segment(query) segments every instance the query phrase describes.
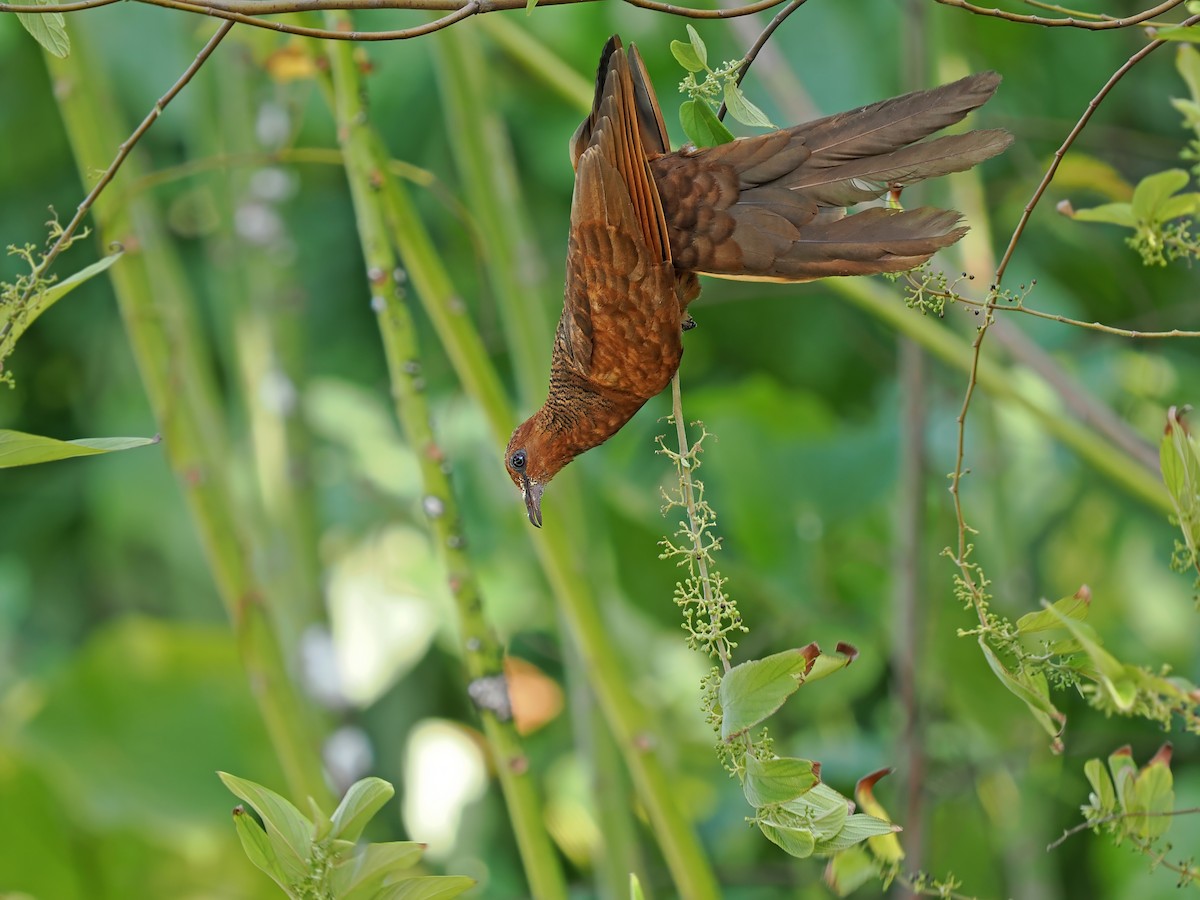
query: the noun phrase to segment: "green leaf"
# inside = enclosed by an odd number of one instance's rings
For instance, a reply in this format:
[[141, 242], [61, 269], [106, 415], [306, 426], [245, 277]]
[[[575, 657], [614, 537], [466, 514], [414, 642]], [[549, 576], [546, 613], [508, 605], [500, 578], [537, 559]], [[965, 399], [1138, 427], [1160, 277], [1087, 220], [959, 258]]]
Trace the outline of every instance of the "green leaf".
[[[70, 52], [70, 42], [65, 27], [65, 21], [61, 13], [16, 13], [17, 19], [42, 47], [49, 53], [58, 58], [65, 58]], [[36, 0], [39, 6], [52, 5], [49, 0]]]
[[1114, 202], [1087, 209], [1081, 209], [1075, 210], [1071, 217], [1077, 220], [1113, 224], [1134, 229], [1138, 225], [1131, 204], [1123, 202]]
[[1128, 810], [1132, 794], [1132, 785], [1137, 773], [1137, 767], [1133, 760], [1131, 747], [1126, 745], [1111, 753], [1108, 759], [1108, 766], [1111, 773], [1120, 809], [1124, 811]]
[[267, 874], [286, 891], [291, 886], [279, 863], [266, 833], [263, 829], [243, 807], [239, 805], [233, 811], [235, 829], [246, 855], [255, 866]]
[[819, 765], [810, 760], [794, 758], [779, 758], [763, 761], [748, 755], [746, 761], [743, 790], [747, 800], [752, 807], [759, 808], [792, 800], [807, 792], [819, 783]]
[[1186, 84], [1193, 103], [1197, 105], [1197, 109], [1200, 110], [1200, 54], [1194, 48], [1187, 44], [1183, 44], [1178, 49], [1176, 56], [1176, 68]]
[[393, 786], [382, 779], [375, 777], [368, 777], [357, 782], [349, 789], [332, 816], [333, 827], [332, 831], [333, 837], [351, 841], [356, 841], [372, 817], [393, 797], [395, 792]]
[[734, 667], [723, 676], [719, 689], [719, 701], [722, 711], [721, 737], [727, 742], [762, 721], [775, 712], [791, 694], [796, 691], [819, 653], [815, 643], [803, 648], [785, 651], [757, 660], [752, 660]]
[[1183, 417], [1183, 411], [1171, 406], [1167, 414], [1167, 422], [1160, 445], [1160, 467], [1164, 483], [1170, 496], [1186, 546], [1194, 551], [1200, 544], [1200, 445], [1192, 435]]
[[766, 837], [790, 855], [797, 858], [808, 858], [813, 853], [816, 843], [814, 836], [808, 829], [772, 821], [768, 819], [760, 819], [758, 823], [759, 828]]
[[1091, 591], [1085, 584], [1075, 594], [1062, 598], [1051, 605], [1052, 613], [1049, 608], [1023, 615], [1016, 622], [1017, 630], [1022, 634], [1061, 629], [1060, 615], [1077, 620], [1085, 620], [1090, 609]]
[[105, 257], [64, 279], [53, 284], [31, 297], [28, 304], [14, 314], [10, 309], [0, 308], [0, 326], [8, 325], [8, 331], [0, 339], [0, 365], [9, 356], [18, 340], [37, 318], [64, 296], [77, 287], [108, 268], [122, 256], [122, 252], [116, 252]]
[[835, 855], [826, 867], [823, 877], [827, 886], [840, 897], [845, 897], [879, 874], [879, 865], [866, 850], [859, 846], [854, 846]]
[[830, 855], [859, 844], [871, 838], [886, 835], [893, 835], [901, 831], [900, 827], [893, 824], [866, 814], [857, 813], [847, 816], [843, 826], [833, 837], [817, 842], [813, 852], [820, 855]]
[[746, 98], [740, 87], [735, 80], [731, 79], [725, 82], [724, 91], [724, 100], [729, 113], [739, 122], [748, 126], [766, 128], [774, 127], [763, 111]]
[[313, 824], [300, 813], [298, 809], [282, 796], [254, 782], [223, 772], [217, 772], [220, 778], [231, 792], [254, 807], [266, 826], [268, 838], [280, 864], [289, 877], [294, 878], [307, 873], [313, 830]]
[[0, 429], [0, 468], [8, 468], [131, 449], [158, 443], [160, 438], [97, 438], [66, 441], [10, 430]]
[[1161, 222], [1168, 222], [1182, 217], [1194, 215], [1200, 207], [1200, 193], [1185, 193], [1174, 195], [1166, 200], [1159, 209], [1157, 219]]
[[1092, 788], [1097, 808], [1107, 812], [1114, 812], [1117, 808], [1117, 800], [1114, 785], [1103, 762], [1098, 757], [1085, 762], [1084, 772]]
[[1057, 710], [1049, 698], [1049, 691], [1044, 678], [1036, 680], [1024, 674], [1014, 674], [1006, 668], [981, 635], [979, 644], [989, 666], [1005, 687], [1027, 705], [1034, 717], [1054, 740], [1054, 746], [1058, 747], [1066, 717]]
[[1200, 30], [1193, 26], [1186, 27], [1173, 27], [1158, 29], [1155, 30], [1154, 37], [1156, 40], [1179, 41], [1191, 42], [1193, 43], [1200, 42]]
[[[1194, 130], [1200, 127], [1200, 102], [1178, 98], [1171, 98], [1170, 101], [1173, 107], [1184, 116], [1184, 125]], [[1186, 49], [1192, 50], [1191, 46]]]
[[465, 892], [475, 885], [475, 880], [465, 876], [424, 876], [407, 879], [391, 886], [386, 887], [375, 895], [375, 900], [448, 900]]
[[333, 869], [331, 884], [339, 900], [371, 900], [385, 880], [399, 872], [409, 869], [419, 860], [425, 849], [424, 845], [416, 842], [389, 842], [367, 844], [358, 854], [339, 863]]
[[843, 827], [850, 813], [851, 804], [848, 799], [827, 785], [820, 783], [808, 792], [793, 800], [780, 804], [781, 809], [800, 817], [809, 824], [809, 828], [816, 840], [823, 841], [834, 837]]
[[1141, 223], [1162, 221], [1161, 210], [1167, 199], [1185, 187], [1190, 179], [1188, 173], [1181, 169], [1170, 169], [1150, 175], [1142, 179], [1135, 188], [1132, 200], [1132, 212], [1135, 220]]
[[631, 900], [644, 900], [644, 893], [636, 873], [630, 872], [630, 896]]
[[706, 45], [692, 25], [688, 24], [686, 28], [691, 46], [697, 58], [703, 67], [707, 69], [707, 50]]
[[690, 72], [694, 73], [703, 71], [707, 68], [696, 53], [692, 45], [678, 40], [673, 40], [670, 45], [671, 53], [680, 65]]
[[1161, 836], [1168, 830], [1171, 820], [1165, 813], [1169, 813], [1174, 805], [1173, 776], [1168, 763], [1152, 761], [1139, 772], [1133, 782], [1128, 811], [1141, 814], [1129, 820], [1129, 828], [1144, 839], [1152, 840]]
[[680, 120], [684, 131], [690, 142], [699, 147], [710, 147], [734, 141], [734, 136], [717, 117], [709, 105], [701, 100], [686, 100], [680, 106]]

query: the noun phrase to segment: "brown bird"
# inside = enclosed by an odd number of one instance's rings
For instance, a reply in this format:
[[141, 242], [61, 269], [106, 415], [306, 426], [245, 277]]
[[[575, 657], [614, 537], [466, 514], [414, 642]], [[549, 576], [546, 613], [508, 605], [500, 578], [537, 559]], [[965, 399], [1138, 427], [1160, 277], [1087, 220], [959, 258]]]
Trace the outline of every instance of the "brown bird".
[[553, 347], [548, 396], [542, 407], [515, 430], [506, 450], [507, 473], [523, 493], [530, 523], [542, 525], [541, 502], [546, 485], [570, 460], [610, 438], [651, 398], [664, 389], [680, 365], [687, 306], [700, 292], [697, 273], [732, 279], [799, 282], [825, 277], [897, 272], [913, 268], [966, 234], [958, 212], [925, 207], [908, 210], [873, 207], [848, 216], [845, 209], [922, 180], [966, 169], [1005, 150], [1012, 136], [999, 129], [921, 140], [956, 122], [991, 98], [1001, 78], [994, 72], [981, 73], [935, 89], [913, 93], [782, 130], [704, 149], [688, 146], [671, 153], [660, 109], [636, 47], [625, 50], [615, 34], [605, 45], [600, 61], [592, 110], [571, 139], [571, 153], [576, 172], [569, 239], [564, 306]]

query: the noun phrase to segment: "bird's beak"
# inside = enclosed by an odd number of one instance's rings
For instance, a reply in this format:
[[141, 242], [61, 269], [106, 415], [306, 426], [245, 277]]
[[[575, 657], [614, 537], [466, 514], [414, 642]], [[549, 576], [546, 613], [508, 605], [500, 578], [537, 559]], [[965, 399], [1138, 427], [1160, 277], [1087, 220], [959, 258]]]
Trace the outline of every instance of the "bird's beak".
[[524, 480], [524, 488], [523, 492], [529, 520], [536, 527], [542, 527], [542, 517], [540, 506], [544, 485], [538, 483], [531, 480], [526, 476]]

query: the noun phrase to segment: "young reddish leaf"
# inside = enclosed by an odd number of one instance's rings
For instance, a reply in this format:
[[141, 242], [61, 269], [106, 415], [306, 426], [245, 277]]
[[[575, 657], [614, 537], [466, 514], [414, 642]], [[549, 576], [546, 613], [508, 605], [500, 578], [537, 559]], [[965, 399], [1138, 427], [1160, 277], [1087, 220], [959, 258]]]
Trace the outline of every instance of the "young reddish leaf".
[[[884, 807], [875, 797], [873, 791], [874, 785], [884, 777], [892, 772], [892, 768], [885, 768], [865, 776], [858, 781], [855, 790], [855, 798], [859, 807], [867, 814], [879, 820], [890, 822], [890, 817]], [[874, 856], [887, 863], [899, 862], [905, 855], [898, 839], [894, 833], [869, 838], [868, 844]]]

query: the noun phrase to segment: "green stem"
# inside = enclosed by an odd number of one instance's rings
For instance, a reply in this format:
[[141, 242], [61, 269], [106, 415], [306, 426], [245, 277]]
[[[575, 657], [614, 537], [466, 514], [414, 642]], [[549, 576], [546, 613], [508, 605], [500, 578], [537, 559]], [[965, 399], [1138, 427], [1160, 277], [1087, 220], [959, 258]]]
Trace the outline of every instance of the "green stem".
[[[458, 613], [465, 665], [473, 685], [504, 685], [504, 697], [489, 703], [477, 702], [533, 896], [553, 900], [566, 897], [566, 883], [555, 851], [543, 826], [542, 810], [528, 762], [512, 721], [503, 673], [503, 650], [484, 616], [481, 590], [465, 550], [461, 518], [433, 431], [425, 394], [415, 327], [394, 274], [398, 261], [393, 249], [385, 207], [386, 156], [366, 117], [362, 79], [348, 44], [329, 42], [326, 47], [331, 69], [339, 134], [346, 160], [346, 170], [392, 386], [397, 415], [420, 462], [424, 488], [423, 506], [446, 570]], [[332, 28], [348, 20], [344, 14], [331, 14], [326, 18]]]
[[[251, 688], [293, 797], [329, 802], [329, 792], [321, 772], [316, 729], [287, 672], [264, 601], [264, 591], [249, 566], [255, 550], [243, 524], [256, 516], [237, 506], [226, 476], [231, 456], [215, 379], [196, 319], [189, 281], [171, 244], [159, 212], [145, 196], [119, 207], [102, 193], [93, 206], [98, 230], [105, 243], [118, 240], [127, 247], [126, 256], [109, 271], [134, 355], [163, 439], [164, 450], [189, 506], [222, 600], [228, 612]], [[89, 61], [87, 31], [76, 32], [71, 55], [65, 59], [47, 58], [61, 113], [82, 179], [87, 183], [91, 173], [105, 169], [123, 138], [113, 112], [119, 108], [104, 70]], [[125, 162], [125, 178], [137, 178], [143, 173], [137, 157]]]

